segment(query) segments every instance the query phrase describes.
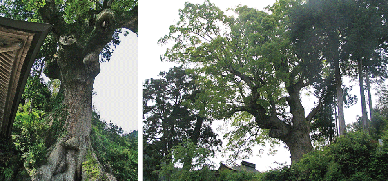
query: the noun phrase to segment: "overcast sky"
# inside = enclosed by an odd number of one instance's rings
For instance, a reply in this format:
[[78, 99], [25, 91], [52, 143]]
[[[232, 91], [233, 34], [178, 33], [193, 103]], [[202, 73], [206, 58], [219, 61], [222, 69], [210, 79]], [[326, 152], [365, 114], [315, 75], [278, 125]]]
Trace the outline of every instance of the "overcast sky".
[[[165, 62], [161, 62], [160, 57], [165, 51], [167, 47], [163, 47], [157, 44], [158, 39], [159, 39], [168, 33], [170, 25], [176, 24], [179, 18], [178, 13], [178, 9], [183, 9], [185, 1], [180, 0], [168, 1], [145, 0], [140, 1], [139, 10], [139, 80], [140, 88], [145, 79], [156, 78], [160, 71], [169, 71], [167, 70], [176, 64]], [[267, 156], [266, 151], [261, 157], [256, 156], [261, 147], [255, 148], [254, 155], [251, 159], [245, 160], [256, 164], [256, 169], [261, 171], [273, 168], [278, 166], [274, 162], [291, 164], [289, 151], [284, 148], [284, 145], [279, 145], [279, 152], [274, 156]], [[276, 0], [268, 0], [264, 1], [256, 0], [255, 1], [249, 0], [223, 1], [225, 0], [210, 0], [213, 3], [224, 11], [228, 8], [233, 8], [241, 4], [261, 10], [265, 7], [274, 3]], [[358, 103], [349, 109], [345, 109], [345, 114], [346, 124], [355, 121], [356, 117], [361, 114], [360, 104]], [[314, 98], [304, 97], [303, 102], [306, 112], [309, 112], [312, 107], [311, 103], [315, 100]], [[355, 85], [351, 93], [358, 95], [359, 89], [356, 82], [349, 83]], [[221, 161], [227, 160], [219, 155], [215, 161], [217, 164]], [[203, 3], [205, 0], [188, 0], [192, 3]], [[142, 121], [139, 118], [139, 123]], [[139, 158], [139, 163], [141, 162]], [[141, 107], [140, 102], [139, 105]]]
[[94, 91], [96, 94], [93, 98], [93, 103], [95, 107], [99, 112], [102, 119], [109, 123], [111, 121], [124, 129], [127, 133], [138, 129], [139, 122], [138, 113], [138, 100], [139, 96], [138, 85], [138, 36], [131, 32], [125, 37], [120, 35], [121, 42], [119, 46], [115, 49], [110, 61], [101, 63], [101, 69], [100, 74], [96, 77], [94, 85]]

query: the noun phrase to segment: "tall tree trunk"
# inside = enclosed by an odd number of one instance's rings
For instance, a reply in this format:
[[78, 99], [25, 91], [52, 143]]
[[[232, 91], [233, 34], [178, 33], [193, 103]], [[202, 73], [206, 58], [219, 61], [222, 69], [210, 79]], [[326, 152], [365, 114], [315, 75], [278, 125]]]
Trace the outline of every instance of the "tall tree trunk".
[[[302, 105], [300, 97], [300, 90], [301, 88], [295, 85], [287, 89], [290, 95], [288, 100], [287, 100], [290, 107], [290, 111], [293, 116], [292, 120], [293, 124], [291, 127], [288, 135], [282, 138], [282, 139], [290, 149], [291, 157], [291, 164], [293, 164], [300, 160], [303, 156], [305, 154], [309, 152], [313, 149], [311, 142], [310, 135], [310, 124], [308, 119], [312, 119], [305, 117], [305, 111]], [[316, 110], [320, 109], [318, 106]], [[312, 117], [312, 115], [307, 116]]]
[[[98, 52], [84, 56], [90, 60], [87, 62], [83, 61], [84, 57], [80, 52], [78, 47], [75, 44], [71, 45], [63, 46], [58, 63], [61, 73], [61, 84], [63, 85], [64, 97], [63, 103], [66, 107], [67, 116], [65, 122], [67, 134], [54, 145], [53, 149], [48, 158], [47, 164], [42, 166], [38, 171], [36, 178], [38, 180], [58, 180], [63, 181], [84, 180], [87, 174], [83, 172], [82, 164], [86, 159], [88, 152], [97, 160], [96, 156], [93, 153], [90, 140], [91, 123], [92, 115], [92, 95], [94, 79], [98, 74], [100, 70], [98, 59]], [[100, 174], [98, 177], [106, 176], [115, 180], [111, 175], [104, 173], [100, 164], [99, 166]]]
[[340, 60], [336, 59], [334, 65], [335, 63], [335, 77], [337, 96], [337, 101], [338, 113], [339, 131], [339, 136], [346, 134], [346, 126], [344, 116], [343, 96], [342, 81], [340, 71], [339, 61]]
[[[116, 28], [115, 25], [114, 12], [109, 9], [105, 9], [98, 14], [93, 31], [90, 32], [89, 37], [86, 44], [77, 42], [76, 35], [72, 35], [66, 34], [61, 31], [56, 31], [64, 28], [59, 24], [55, 24], [53, 28], [54, 37], [58, 40], [59, 44], [58, 55], [53, 64], [46, 64], [52, 66], [47, 69], [53, 72], [53, 77], [58, 77], [61, 81], [61, 88], [64, 94], [63, 104], [65, 105], [64, 111], [68, 113], [65, 119], [66, 136], [63, 137], [54, 144], [45, 164], [39, 168], [34, 178], [38, 180], [63, 180], [67, 181], [74, 180], [100, 180], [105, 177], [109, 180], [116, 180], [112, 175], [105, 172], [102, 167], [92, 149], [90, 139], [92, 112], [92, 94], [94, 79], [100, 72], [99, 55], [105, 46], [112, 40], [112, 36]], [[48, 23], [50, 23], [50, 9], [56, 6], [49, 2], [41, 10], [42, 15], [46, 18]], [[92, 164], [87, 166], [93, 167], [98, 169], [98, 174], [88, 174], [85, 169], [83, 163]]]
[[307, 128], [310, 126], [304, 125], [306, 126], [294, 127], [293, 127], [288, 137], [284, 138], [285, 143], [289, 148], [291, 156], [291, 164], [293, 164], [297, 162], [302, 158], [304, 154], [311, 152], [313, 149], [311, 142], [310, 135], [310, 129]]
[[369, 111], [370, 116], [370, 120], [372, 120], [373, 110], [372, 103], [371, 88], [370, 82], [369, 73], [368, 69], [366, 69], [366, 75], [365, 73], [366, 79], [366, 83], [368, 94]]
[[364, 90], [363, 76], [362, 63], [362, 59], [358, 59], [358, 66], [359, 82], [360, 90], [361, 102], [362, 114], [362, 118], [361, 118], [364, 131], [366, 131], [368, 126], [367, 123], [367, 119], [366, 104]]
[[[290, 108], [290, 112], [292, 115], [292, 124], [286, 124], [285, 125], [283, 121], [279, 122], [284, 124], [274, 124], [270, 125], [270, 129], [269, 136], [273, 138], [277, 138], [281, 140], [289, 147], [291, 155], [291, 164], [295, 164], [297, 162], [302, 158], [304, 154], [309, 153], [313, 148], [311, 143], [310, 134], [310, 122], [313, 116], [317, 113], [321, 106], [319, 105], [311, 111], [307, 117], [305, 117], [305, 111], [302, 105], [300, 97], [300, 91], [302, 87], [301, 85], [297, 83], [286, 88], [290, 96], [286, 99]], [[276, 112], [273, 111], [271, 119], [277, 119]], [[256, 123], [261, 118], [256, 116]]]

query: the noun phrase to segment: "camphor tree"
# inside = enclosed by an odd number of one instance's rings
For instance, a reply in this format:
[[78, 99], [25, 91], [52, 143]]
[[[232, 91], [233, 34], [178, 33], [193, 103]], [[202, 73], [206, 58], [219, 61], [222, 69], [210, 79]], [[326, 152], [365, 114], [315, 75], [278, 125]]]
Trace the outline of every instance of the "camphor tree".
[[209, 115], [216, 119], [230, 118], [238, 114], [247, 114], [250, 116], [243, 116], [251, 125], [267, 131], [269, 137], [279, 139], [287, 145], [291, 153], [291, 160], [294, 164], [313, 148], [310, 139], [310, 123], [321, 107], [321, 98], [325, 93], [318, 90], [316, 95], [319, 99], [309, 114], [305, 114], [305, 110], [301, 102], [301, 90], [306, 87], [313, 86], [318, 82], [324, 86], [324, 81], [322, 73], [322, 59], [313, 59], [309, 57], [300, 57], [295, 54], [293, 45], [289, 38], [288, 13], [291, 8], [298, 5], [298, 1], [280, 0], [270, 7], [271, 14], [244, 6], [236, 8], [235, 12], [238, 17], [228, 16], [213, 4], [208, 1], [201, 5], [186, 3], [184, 9], [180, 10], [180, 19], [176, 25], [170, 26], [170, 33], [158, 41], [163, 44], [176, 43], [167, 50], [164, 56], [164, 60], [197, 65], [193, 70], [199, 75], [198, 84], [204, 91], [196, 97], [207, 102], [198, 101], [196, 106], [203, 106], [202, 114]]
[[[210, 127], [211, 119], [199, 114], [200, 109], [192, 106], [197, 101], [196, 97], [200, 94], [201, 90], [195, 83], [197, 75], [186, 72], [184, 68], [180, 67], [175, 67], [166, 72], [161, 72], [159, 79], [147, 79], [143, 86], [143, 149], [144, 159], [143, 166], [144, 180], [158, 180], [160, 171], [163, 165], [168, 165], [173, 162], [172, 157], [172, 149], [177, 146], [185, 142], [190, 142], [193, 146], [197, 146], [211, 150], [214, 150], [221, 142], [217, 137]], [[184, 157], [183, 162], [184, 171], [192, 167], [192, 157]], [[178, 155], [174, 155], [175, 160]]]
[[45, 165], [41, 166], [36, 175], [36, 179], [41, 180], [75, 180], [88, 179], [82, 168], [82, 164], [85, 160], [88, 153], [92, 151], [89, 137], [91, 129], [92, 109], [92, 92], [94, 79], [98, 74], [100, 70], [100, 55], [103, 60], [109, 60], [112, 52], [111, 46], [119, 44], [118, 34], [123, 27], [137, 33], [137, 0], [132, 0], [116, 1], [112, 0], [94, 1], [85, 0], [75, 1], [53, 0], [7, 0], [3, 2], [0, 10], [4, 16], [14, 19], [48, 23], [53, 26], [37, 58], [38, 59], [44, 59], [45, 65], [45, 75], [52, 79], [59, 79], [61, 82], [61, 88], [64, 95], [63, 104], [68, 115], [65, 119], [66, 131], [66, 135], [55, 143], [48, 157]]

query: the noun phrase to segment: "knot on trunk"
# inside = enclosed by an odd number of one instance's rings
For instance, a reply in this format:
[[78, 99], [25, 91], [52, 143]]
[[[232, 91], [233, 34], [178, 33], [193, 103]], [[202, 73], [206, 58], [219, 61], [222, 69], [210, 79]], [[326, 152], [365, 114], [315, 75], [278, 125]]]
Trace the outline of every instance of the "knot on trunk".
[[75, 150], [78, 151], [80, 146], [80, 143], [78, 138], [74, 137], [71, 138], [64, 142], [62, 142], [62, 146], [63, 146], [67, 149], [71, 150]]
[[108, 30], [112, 27], [114, 27], [111, 25], [114, 25], [115, 21], [114, 17], [114, 13], [113, 11], [109, 9], [106, 9], [97, 15], [96, 22], [95, 26], [97, 30], [107, 31]]
[[95, 77], [99, 74], [100, 70], [99, 55], [99, 53], [97, 52], [93, 52], [88, 54], [84, 57], [83, 62], [84, 64], [88, 73]]
[[59, 41], [63, 46], [69, 46], [75, 43], [76, 41], [76, 37], [75, 39], [74, 35], [67, 35], [63, 36], [60, 36]]

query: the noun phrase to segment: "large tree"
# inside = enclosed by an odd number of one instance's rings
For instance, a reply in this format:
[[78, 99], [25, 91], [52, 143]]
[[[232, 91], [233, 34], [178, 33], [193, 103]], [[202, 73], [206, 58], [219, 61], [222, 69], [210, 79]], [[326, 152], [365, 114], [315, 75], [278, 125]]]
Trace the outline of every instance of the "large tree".
[[170, 26], [170, 33], [161, 39], [160, 43], [168, 44], [171, 40], [175, 44], [165, 52], [164, 60], [196, 65], [194, 69], [200, 76], [197, 84], [205, 90], [197, 98], [206, 100], [206, 104], [197, 104], [197, 106], [204, 106], [203, 114], [219, 119], [229, 118], [240, 112], [244, 112], [253, 116], [252, 122], [256, 127], [267, 130], [270, 137], [278, 139], [284, 142], [290, 150], [292, 163], [296, 162], [306, 153], [312, 150], [310, 135], [310, 124], [313, 117], [321, 107], [321, 98], [323, 94], [320, 90], [317, 95], [319, 100], [307, 115], [301, 101], [301, 90], [322, 81], [322, 59], [309, 59], [309, 57], [299, 57], [294, 53], [294, 49], [288, 35], [289, 31], [288, 16], [289, 9], [299, 3], [295, 1], [278, 1], [270, 8], [271, 14], [244, 6], [234, 10], [236, 17], [226, 16], [224, 12], [208, 1], [201, 5], [186, 3], [184, 9], [180, 10], [180, 19], [176, 25]]
[[[143, 124], [143, 136], [144, 142], [143, 146], [144, 160], [144, 180], [157, 180], [159, 176], [156, 171], [161, 169], [162, 164], [167, 164], [172, 163], [171, 153], [173, 148], [186, 141], [190, 141], [195, 145], [214, 150], [213, 149], [222, 142], [218, 139], [210, 126], [212, 120], [202, 115], [198, 114], [200, 109], [192, 107], [192, 104], [198, 101], [196, 98], [201, 91], [195, 83], [196, 79], [195, 75], [191, 73], [186, 73], [182, 67], [175, 67], [166, 72], [161, 72], [159, 79], [147, 79], [144, 84], [143, 95], [143, 115], [144, 119]], [[191, 167], [191, 162], [193, 158], [186, 158], [184, 167]], [[163, 160], [170, 163], [163, 163]]]
[[99, 74], [100, 68], [100, 60], [104, 60], [109, 59], [112, 52], [111, 46], [119, 44], [118, 35], [122, 28], [126, 28], [137, 33], [137, 0], [114, 1], [110, 0], [97, 1], [87, 0], [74, 1], [52, 0], [8, 0], [3, 2], [1, 9], [1, 13], [10, 18], [31, 21], [49, 23], [53, 26], [37, 58], [38, 59], [44, 59], [46, 76], [53, 79], [59, 79], [64, 96], [63, 103], [68, 116], [64, 118], [66, 125], [66, 135], [55, 144], [47, 160], [47, 164], [42, 166], [38, 172], [36, 177], [40, 180], [77, 180], [86, 179], [81, 164], [85, 161], [87, 152], [92, 151], [89, 137], [91, 129], [92, 109], [92, 94], [94, 78]]
[[343, 113], [343, 107], [344, 97], [342, 87], [342, 75], [348, 75], [352, 76], [358, 74], [359, 78], [362, 112], [362, 119], [365, 128], [367, 124], [366, 103], [363, 84], [365, 66], [372, 71], [375, 75], [380, 74], [379, 71], [385, 71], [385, 63], [381, 53], [383, 49], [382, 46], [387, 43], [384, 37], [387, 36], [384, 29], [386, 29], [386, 10], [387, 2], [383, 0], [370, 1], [368, 0], [355, 1], [317, 0], [311, 0], [295, 9], [291, 15], [292, 21], [292, 35], [300, 54], [309, 54], [312, 49], [319, 52], [318, 56], [322, 56], [329, 62], [336, 81], [338, 114], [340, 125], [340, 135], [345, 134], [345, 125]]

